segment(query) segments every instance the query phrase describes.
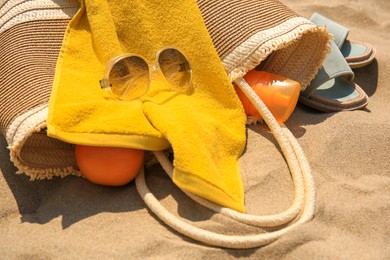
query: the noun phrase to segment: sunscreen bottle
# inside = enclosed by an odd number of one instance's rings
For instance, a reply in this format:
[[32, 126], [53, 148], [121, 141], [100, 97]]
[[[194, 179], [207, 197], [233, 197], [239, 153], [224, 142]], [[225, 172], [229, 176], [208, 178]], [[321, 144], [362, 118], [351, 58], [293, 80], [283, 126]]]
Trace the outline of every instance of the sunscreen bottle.
[[[300, 83], [290, 79], [278, 75], [263, 71], [251, 70], [243, 77], [246, 81], [265, 104], [279, 123], [283, 123], [288, 119], [295, 109], [299, 97], [300, 89]], [[237, 94], [243, 105], [247, 115], [257, 120], [262, 119], [260, 114], [238, 86], [235, 86]]]

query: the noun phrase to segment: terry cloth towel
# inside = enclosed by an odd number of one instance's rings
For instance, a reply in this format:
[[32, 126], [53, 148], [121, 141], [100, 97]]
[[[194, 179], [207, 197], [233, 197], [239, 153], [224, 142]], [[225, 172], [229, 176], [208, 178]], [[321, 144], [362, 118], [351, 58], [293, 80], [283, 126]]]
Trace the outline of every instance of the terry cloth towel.
[[197, 0], [201, 12], [211, 37], [231, 81], [235, 80], [243, 76], [250, 70], [257, 68], [292, 79], [301, 83], [301, 90], [305, 89], [316, 74], [329, 50], [329, 35], [325, 29], [298, 15], [278, 0]]
[[[175, 168], [172, 181], [181, 188], [219, 204], [243, 212], [245, 208], [242, 182], [239, 171], [238, 159], [243, 151], [245, 143], [245, 116], [241, 105], [214, 48], [196, 3], [190, 0], [176, 2], [147, 0], [129, 1], [116, 1], [86, 0], [81, 3], [81, 8], [69, 24], [57, 64], [47, 123], [48, 135], [70, 143], [103, 146], [115, 146], [135, 148], [154, 151], [167, 149], [171, 145], [173, 150]], [[123, 53], [132, 53], [141, 55], [151, 63], [160, 49], [166, 46], [174, 46], [183, 52], [190, 62], [193, 74], [191, 91], [181, 93], [171, 89], [165, 82], [156, 78], [152, 79], [150, 92], [138, 100], [129, 101], [109, 100], [102, 93], [99, 83], [106, 65], [106, 61], [111, 57]]]

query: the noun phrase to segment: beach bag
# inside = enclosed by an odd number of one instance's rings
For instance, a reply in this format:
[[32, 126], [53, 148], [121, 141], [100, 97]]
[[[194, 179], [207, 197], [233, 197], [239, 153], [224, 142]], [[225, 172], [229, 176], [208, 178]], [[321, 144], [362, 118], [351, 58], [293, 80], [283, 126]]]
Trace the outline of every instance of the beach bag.
[[[314, 186], [309, 165], [302, 150], [293, 135], [284, 126], [280, 127], [269, 111], [242, 78], [246, 73], [266, 60], [265, 70], [299, 81], [304, 88], [314, 76], [325, 56], [328, 37], [325, 31], [299, 16], [277, 1], [247, 1], [256, 5], [258, 13], [271, 15], [251, 17], [253, 6], [248, 4], [247, 31], [228, 27], [219, 27], [228, 17], [213, 18], [220, 14], [212, 11], [228, 7], [234, 9], [237, 2], [199, 1], [199, 7], [216, 49], [229, 76], [253, 102], [279, 143], [289, 165], [295, 185], [296, 198], [289, 209], [277, 215], [256, 217], [234, 211], [209, 202], [199, 197], [189, 194], [195, 201], [218, 212], [248, 225], [271, 227], [283, 227], [277, 231], [247, 237], [222, 235], [202, 230], [177, 220], [174, 216], [163, 208], [147, 188], [142, 171], [136, 178], [137, 189], [145, 202], [156, 215], [174, 229], [194, 239], [211, 245], [232, 248], [247, 248], [256, 247], [270, 243], [297, 225], [308, 221], [313, 217], [315, 205]], [[36, 179], [50, 178], [54, 176], [80, 175], [74, 160], [74, 146], [49, 137], [45, 133], [47, 112], [56, 59], [60, 50], [64, 33], [69, 19], [78, 11], [78, 3], [73, 1], [63, 3], [46, 1], [22, 4], [12, 1], [4, 3], [1, 10], [0, 35], [1, 45], [0, 54], [1, 127], [1, 131], [6, 137], [10, 149], [11, 159], [19, 170]], [[168, 174], [172, 173], [172, 164], [162, 152], [153, 152], [157, 159]], [[263, 21], [256, 26], [251, 27], [254, 21]], [[29, 70], [17, 70], [22, 67], [29, 67]], [[231, 11], [238, 16], [243, 14]], [[268, 12], [276, 8], [275, 12]], [[279, 11], [285, 15], [278, 15]], [[298, 50], [303, 51], [301, 56]]]

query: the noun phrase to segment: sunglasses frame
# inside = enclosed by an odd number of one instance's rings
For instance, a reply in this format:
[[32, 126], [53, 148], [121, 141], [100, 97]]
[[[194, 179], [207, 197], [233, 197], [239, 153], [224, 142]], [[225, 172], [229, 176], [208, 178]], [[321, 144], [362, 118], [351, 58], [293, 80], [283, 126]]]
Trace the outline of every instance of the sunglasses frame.
[[[105, 70], [104, 71], [102, 79], [99, 81], [101, 89], [105, 90], [118, 99], [123, 100], [134, 100], [138, 99], [147, 94], [150, 88], [151, 81], [153, 72], [156, 71], [166, 79], [166, 77], [161, 69], [160, 65], [159, 60], [160, 55], [165, 51], [172, 49], [178, 52], [183, 56], [185, 60], [188, 65], [188, 70], [190, 74], [190, 78], [188, 84], [190, 87], [192, 84], [192, 68], [188, 59], [184, 54], [184, 53], [175, 47], [169, 47], [169, 46], [159, 50], [156, 55], [156, 57], [153, 63], [149, 63], [143, 56], [131, 53], [125, 53], [117, 55], [111, 58], [107, 61]], [[123, 99], [114, 94], [111, 88], [109, 77], [111, 71], [117, 62], [128, 57], [137, 57], [143, 60], [148, 66], [148, 82], [146, 90], [141, 96], [130, 99]], [[171, 88], [176, 90], [170, 83], [169, 85]]]

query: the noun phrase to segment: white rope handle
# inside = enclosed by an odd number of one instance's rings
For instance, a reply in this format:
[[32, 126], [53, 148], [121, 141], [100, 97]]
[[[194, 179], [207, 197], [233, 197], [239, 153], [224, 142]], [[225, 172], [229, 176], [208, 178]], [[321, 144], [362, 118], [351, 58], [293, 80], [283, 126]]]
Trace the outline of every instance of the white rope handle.
[[[314, 215], [315, 205], [315, 189], [310, 167], [302, 149], [296, 139], [288, 129], [279, 125], [269, 110], [248, 84], [241, 78], [235, 82], [241, 89], [260, 113], [264, 120], [270, 128], [282, 151], [289, 166], [295, 189], [295, 197], [293, 202], [289, 209], [279, 214], [263, 216], [255, 216], [238, 212], [221, 206], [211, 202], [193, 194], [187, 193], [194, 200], [204, 206], [238, 221], [249, 225], [263, 227], [274, 227], [283, 225], [295, 219], [296, 221], [289, 226], [284, 227], [277, 231], [255, 235], [243, 236], [232, 236], [219, 234], [198, 228], [181, 220], [166, 210], [148, 189], [145, 180], [143, 170], [138, 175], [136, 179], [137, 190], [145, 202], [154, 213], [165, 223], [177, 231], [187, 236], [210, 245], [231, 248], [250, 248], [262, 246], [268, 244], [287, 232], [294, 227], [300, 224], [311, 220]], [[154, 152], [155, 156], [169, 176], [172, 178], [173, 170], [173, 166], [162, 152]]]
[[[287, 223], [291, 221], [298, 216], [301, 211], [302, 205], [296, 198], [290, 207], [290, 208], [283, 212], [278, 214], [270, 215], [257, 216], [239, 212], [235, 210], [221, 206], [203, 198], [189, 192], [183, 191], [184, 193], [196, 202], [203, 206], [208, 208], [216, 212], [224, 215], [230, 218], [245, 224], [253, 226], [262, 227], [274, 227], [282, 225]], [[163, 152], [154, 152], [154, 154], [160, 164], [167, 174], [173, 179], [173, 166], [172, 164]], [[302, 198], [302, 203], [304, 196], [304, 189], [303, 184], [302, 175], [299, 175], [300, 185], [295, 185]]]

